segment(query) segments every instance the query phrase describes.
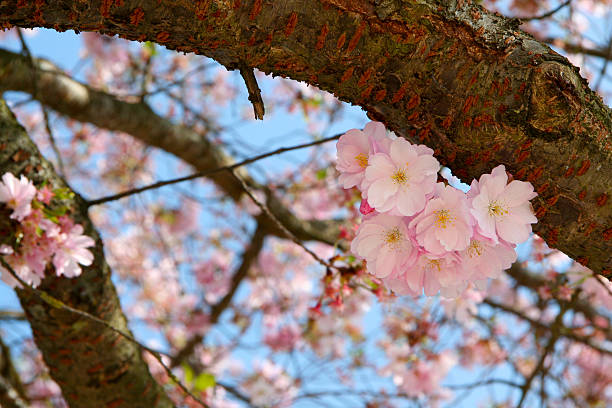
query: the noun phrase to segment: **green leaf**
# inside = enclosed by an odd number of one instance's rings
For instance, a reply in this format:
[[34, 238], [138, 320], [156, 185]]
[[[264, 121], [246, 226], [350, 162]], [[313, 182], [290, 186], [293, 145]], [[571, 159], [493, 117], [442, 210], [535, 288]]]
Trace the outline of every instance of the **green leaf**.
[[53, 192], [56, 198], [60, 200], [73, 199], [74, 197], [74, 193], [67, 188], [58, 188], [53, 190]]
[[327, 168], [322, 168], [324, 169], [321, 169], [316, 172], [316, 176], [318, 180], [322, 180], [326, 178], [327, 174]]
[[216, 384], [215, 376], [209, 373], [202, 373], [196, 378], [194, 386], [195, 391], [199, 392], [215, 386]]
[[188, 385], [189, 385], [192, 383], [194, 375], [193, 369], [188, 365], [187, 364], [183, 364], [184, 378], [185, 383]]

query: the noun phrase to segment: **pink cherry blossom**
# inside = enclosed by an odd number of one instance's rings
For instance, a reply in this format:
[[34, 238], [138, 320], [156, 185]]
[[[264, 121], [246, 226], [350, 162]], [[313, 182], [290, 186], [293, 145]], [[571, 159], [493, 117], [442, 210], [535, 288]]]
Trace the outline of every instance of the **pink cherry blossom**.
[[44, 187], [38, 190], [37, 195], [36, 193], [37, 200], [45, 204], [49, 205], [54, 195], [53, 191], [48, 187], [50, 186], [46, 185]]
[[367, 269], [369, 273], [381, 278], [385, 277], [410, 265], [414, 260], [415, 251], [413, 243], [410, 238], [407, 226], [402, 217], [391, 216], [384, 214], [378, 214], [364, 221], [361, 225], [354, 240], [351, 244], [351, 251], [367, 261]]
[[407, 395], [418, 398], [426, 396], [430, 397], [449, 398], [449, 391], [441, 387], [440, 383], [450, 370], [457, 362], [457, 358], [450, 350], [446, 350], [438, 355], [437, 358], [430, 360], [418, 360], [412, 366], [403, 376], [395, 376], [394, 381]]
[[440, 256], [449, 251], [461, 251], [468, 247], [472, 233], [472, 219], [469, 212], [468, 202], [464, 193], [453, 187], [438, 183], [436, 187], [437, 197], [430, 200], [427, 204], [424, 211], [411, 221], [410, 227], [415, 229], [417, 242], [428, 252]]
[[31, 181], [22, 175], [19, 180], [12, 173], [5, 173], [2, 178], [2, 183], [0, 183], [0, 202], [4, 202], [10, 208], [14, 210], [10, 217], [19, 221], [26, 217], [31, 212], [31, 202], [36, 194], [36, 189]]
[[60, 234], [60, 243], [53, 257], [53, 264], [58, 276], [63, 275], [67, 277], [75, 277], [81, 274], [81, 270], [79, 264], [85, 266], [90, 266], [94, 258], [92, 253], [87, 248], [94, 246], [96, 242], [91, 238], [83, 234], [83, 227], [77, 224], [73, 226], [67, 231]]
[[472, 187], [477, 186], [477, 192], [472, 194], [471, 211], [478, 224], [478, 231], [484, 236], [492, 239], [497, 242], [498, 238], [510, 243], [517, 244], [526, 240], [531, 232], [531, 224], [537, 222], [537, 218], [535, 217], [529, 200], [537, 196], [531, 183], [515, 180], [507, 185], [508, 178], [505, 172], [505, 167], [501, 165], [494, 169], [490, 175], [482, 175], [478, 183], [473, 182]]
[[423, 154], [424, 150], [402, 138], [396, 138], [391, 142], [389, 154], [377, 153], [370, 157], [365, 173], [365, 178], [362, 190], [370, 205], [380, 212], [392, 211], [400, 215], [411, 216], [422, 210], [425, 206], [427, 195], [433, 192], [435, 186], [439, 164], [437, 160], [429, 154]]
[[[466, 272], [470, 274], [471, 280], [478, 284], [485, 284], [487, 278], [497, 278], [516, 261], [517, 255], [513, 247], [507, 243], [501, 242], [496, 244], [491, 240], [476, 233], [472, 238], [468, 247], [460, 253]], [[484, 289], [483, 285], [479, 285], [480, 289]]]
[[[26, 259], [18, 254], [15, 254], [8, 256], [3, 257], [11, 267], [17, 276], [23, 280], [27, 284], [35, 287], [39, 285], [44, 276], [31, 268], [30, 267]], [[21, 287], [21, 285], [17, 279], [7, 270], [0, 265], [0, 272], [2, 276], [2, 280], [11, 287]]]
[[421, 280], [424, 291], [427, 296], [432, 296], [440, 291], [442, 296], [447, 297], [457, 297], [466, 287], [465, 281], [467, 277], [459, 256], [454, 253], [448, 253], [440, 258], [429, 255], [421, 255], [417, 261], [414, 274], [406, 273], [407, 279], [410, 283], [410, 278], [412, 275], [412, 285], [416, 285], [419, 280]]
[[357, 186], [359, 187], [363, 181], [366, 167], [368, 166], [369, 157], [372, 151], [386, 139], [384, 125], [378, 122], [369, 122], [365, 127], [363, 131], [356, 129], [351, 129], [341, 136], [336, 146], [337, 148], [338, 162], [336, 167], [340, 174], [339, 181], [345, 189]]
[[472, 315], [476, 315], [477, 311], [477, 305], [482, 302], [484, 298], [484, 294], [470, 286], [459, 295], [458, 297], [449, 299], [447, 298], [441, 298], [439, 303], [443, 306], [445, 315], [467, 326], [469, 326], [472, 321]]

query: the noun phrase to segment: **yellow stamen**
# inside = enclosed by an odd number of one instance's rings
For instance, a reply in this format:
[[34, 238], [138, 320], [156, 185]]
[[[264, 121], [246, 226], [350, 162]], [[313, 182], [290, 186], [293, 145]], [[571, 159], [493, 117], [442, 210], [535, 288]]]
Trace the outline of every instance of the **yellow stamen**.
[[497, 217], [502, 217], [508, 214], [508, 210], [501, 204], [496, 201], [493, 201], [489, 203], [488, 208], [488, 212], [490, 216]]
[[475, 240], [471, 242], [471, 243], [467, 250], [470, 257], [470, 258], [474, 258], [476, 256], [481, 256], [483, 252], [483, 248], [480, 242]]
[[437, 269], [438, 272], [442, 271], [441, 270], [440, 260], [436, 259], [431, 259], [433, 260], [429, 260], [427, 264], [425, 265], [425, 269], [427, 272], [431, 272], [435, 269], [433, 268]]
[[391, 230], [388, 230], [385, 235], [385, 242], [390, 246], [394, 248], [398, 248], [400, 245], [403, 239], [403, 235], [402, 234], [399, 230], [400, 229], [396, 227]]
[[360, 167], [365, 168], [368, 166], [368, 157], [366, 156], [362, 153], [361, 153], [356, 156], [355, 155], [355, 159], [358, 163]]
[[455, 217], [452, 217], [447, 209], [444, 209], [433, 212], [436, 214], [437, 218], [435, 222], [435, 225], [439, 228], [443, 228], [443, 229], [447, 228], [447, 226], [455, 224], [454, 223], [454, 221]]
[[398, 170], [393, 174], [392, 178], [395, 183], [400, 184], [405, 184], [408, 180], [408, 178], [403, 170]]

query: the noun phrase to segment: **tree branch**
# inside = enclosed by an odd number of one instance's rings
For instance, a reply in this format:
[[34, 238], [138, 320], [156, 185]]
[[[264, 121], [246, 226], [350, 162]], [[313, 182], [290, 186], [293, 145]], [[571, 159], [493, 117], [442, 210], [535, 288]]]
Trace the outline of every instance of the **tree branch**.
[[[609, 319], [605, 316], [599, 313], [589, 302], [579, 297], [572, 302], [572, 308], [577, 311], [582, 313], [587, 318], [600, 330], [605, 334], [607, 339], [612, 341], [612, 328]], [[514, 263], [511, 268], [505, 271], [510, 276], [520, 285], [531, 289], [537, 292], [541, 288], [549, 286], [551, 282], [542, 276], [537, 275], [529, 272], [516, 263]], [[607, 322], [604, 327], [602, 327], [596, 323], [599, 319], [603, 319]]]
[[[100, 1], [26, 2], [7, 0], [0, 7], [0, 24], [117, 34], [127, 39], [156, 41], [170, 49], [206, 55], [229, 67], [241, 60], [249, 67], [307, 82], [333, 93], [342, 100], [362, 106], [372, 117], [400, 135], [435, 148], [440, 162], [466, 181], [502, 163], [517, 178], [533, 182], [539, 194], [534, 207], [539, 221], [534, 230], [552, 247], [558, 248], [600, 274], [612, 275], [612, 189], [607, 176], [612, 173], [612, 119], [609, 110], [568, 61], [517, 28], [518, 21], [492, 14], [471, 2], [443, 2], [431, 1], [375, 4], [368, 0], [289, 0], [281, 2], [241, 2], [230, 8], [225, 0], [140, 2], [136, 0], [109, 3]], [[163, 139], [177, 130], [168, 124], [162, 131], [163, 137], [150, 137], [154, 145], [166, 145]], [[126, 121], [159, 135], [141, 115]], [[130, 24], [130, 15], [137, 7], [142, 18], [137, 24]], [[190, 157], [196, 162], [205, 152], [199, 150]], [[95, 117], [113, 117], [105, 112], [96, 112]]]
[[[520, 311], [508, 305], [500, 303], [488, 298], [487, 298], [482, 302], [494, 308], [511, 314], [529, 323], [534, 328], [552, 331], [552, 328], [548, 325], [532, 318]], [[567, 330], [560, 331], [560, 335], [574, 341], [579, 342], [603, 354], [606, 354], [612, 356], [612, 350], [604, 348], [595, 343], [588, 337], [579, 335], [573, 332], [571, 328], [566, 328]]]

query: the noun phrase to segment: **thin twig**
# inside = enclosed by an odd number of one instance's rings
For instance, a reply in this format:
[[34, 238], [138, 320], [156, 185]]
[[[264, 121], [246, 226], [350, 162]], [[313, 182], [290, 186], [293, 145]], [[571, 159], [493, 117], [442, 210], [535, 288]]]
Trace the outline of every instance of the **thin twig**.
[[0, 310], [0, 320], [26, 320], [25, 314], [21, 311], [15, 310]]
[[[539, 373], [549, 371], [544, 368], [545, 361], [548, 355], [553, 351], [556, 344], [561, 335], [561, 329], [563, 326], [563, 317], [568, 309], [568, 305], [560, 304], [561, 309], [555, 319], [551, 326], [551, 335], [542, 353], [536, 366], [531, 373], [526, 379], [524, 383], [521, 387], [522, 393], [519, 401], [516, 406], [516, 408], [521, 408], [531, 387], [532, 382]], [[575, 299], [577, 295], [575, 293], [573, 297]]]
[[43, 302], [55, 309], [64, 310], [85, 318], [102, 325], [112, 331], [122, 336], [126, 339], [134, 344], [141, 349], [148, 352], [158, 361], [172, 381], [176, 383], [183, 392], [192, 398], [205, 408], [210, 408], [207, 404], [188, 390], [164, 362], [159, 352], [142, 344], [131, 335], [121, 330], [116, 328], [109, 323], [95, 316], [83, 311], [67, 305], [60, 300], [45, 292], [33, 287], [26, 283], [2, 257], [0, 257], [0, 263], [18, 282], [25, 291], [36, 296]]
[[539, 20], [547, 18], [553, 15], [562, 9], [571, 4], [572, 0], [566, 0], [566, 1], [562, 3], [558, 6], [557, 7], [546, 12], [540, 15], [533, 16], [529, 17], [520, 17], [518, 18], [522, 21], [526, 21]]
[[606, 57], [604, 58], [604, 62], [600, 71], [600, 74], [596, 84], [595, 85], [594, 89], [597, 93], [605, 76], [608, 65], [612, 56], [612, 35], [608, 41], [608, 45], [606, 53]]
[[[484, 298], [483, 304], [513, 315], [530, 324], [535, 329], [540, 329], [549, 331], [553, 330], [550, 326], [530, 317], [524, 313], [509, 306], [495, 301], [489, 298]], [[574, 332], [575, 328], [567, 327], [560, 335], [570, 340], [581, 343], [595, 350], [600, 353], [612, 356], [612, 350], [606, 349], [596, 344], [588, 337], [579, 335]]]
[[194, 173], [190, 175], [178, 178], [158, 182], [138, 188], [132, 189], [119, 193], [97, 199], [86, 201], [88, 207], [118, 200], [125, 197], [161, 187], [195, 179], [207, 176], [216, 173], [224, 171], [231, 171], [237, 168], [263, 159], [272, 156], [286, 152], [314, 146], [338, 139], [342, 135], [337, 135], [327, 138], [291, 147], [280, 148], [273, 151], [256, 156], [230, 165], [204, 171]]
[[256, 80], [253, 69], [243, 64], [240, 64], [239, 71], [244, 81], [247, 88], [249, 101], [251, 102], [253, 106], [255, 119], [263, 120], [265, 109], [262, 97], [261, 96], [261, 91]]
[[311, 250], [304, 245], [292, 232], [288, 230], [278, 218], [272, 213], [268, 207], [257, 199], [247, 184], [236, 172], [232, 171], [232, 173], [242, 186], [245, 192], [249, 197], [273, 222], [286, 236], [288, 238], [303, 249], [314, 259], [322, 265], [328, 268], [335, 268], [330, 263], [324, 260]]

